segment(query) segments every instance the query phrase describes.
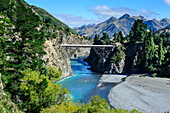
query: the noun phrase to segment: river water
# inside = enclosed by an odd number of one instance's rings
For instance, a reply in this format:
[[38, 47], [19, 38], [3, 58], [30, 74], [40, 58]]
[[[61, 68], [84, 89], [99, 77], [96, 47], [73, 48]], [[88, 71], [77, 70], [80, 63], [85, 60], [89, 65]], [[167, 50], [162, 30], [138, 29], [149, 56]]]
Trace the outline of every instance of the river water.
[[107, 102], [108, 100], [108, 96], [107, 98], [110, 88], [113, 86], [109, 85], [106, 87], [97, 87], [99, 80], [102, 75], [91, 71], [90, 69], [89, 71], [90, 66], [85, 62], [84, 63], [83, 58], [76, 58], [71, 60], [71, 67], [73, 71], [73, 76], [71, 76], [62, 80], [58, 82], [58, 84], [62, 84], [62, 87], [66, 87], [70, 92], [71, 97], [75, 99], [72, 101], [76, 102], [80, 101], [81, 102], [86, 103], [90, 100], [92, 96], [97, 95], [98, 95], [102, 98], [105, 98]]

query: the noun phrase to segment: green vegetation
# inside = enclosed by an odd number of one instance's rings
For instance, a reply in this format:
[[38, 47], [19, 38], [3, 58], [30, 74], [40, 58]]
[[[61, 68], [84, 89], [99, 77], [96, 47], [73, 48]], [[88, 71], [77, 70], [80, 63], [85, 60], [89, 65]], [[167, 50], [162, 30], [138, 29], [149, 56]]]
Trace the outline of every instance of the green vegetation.
[[[0, 98], [1, 96], [0, 105], [0, 113], [15, 113], [19, 112], [18, 109], [23, 112], [28, 113], [37, 113], [41, 112], [48, 113], [57, 113], [61, 112], [78, 113], [112, 113], [129, 112], [126, 110], [118, 109], [116, 110], [111, 108], [105, 100], [101, 99], [97, 96], [92, 98], [92, 99], [89, 103], [85, 105], [80, 103], [75, 103], [71, 101], [68, 90], [53, 82], [57, 82], [62, 74], [61, 70], [57, 70], [53, 67], [46, 67], [46, 62], [41, 58], [46, 54], [44, 50], [44, 42], [50, 38], [55, 38], [60, 36], [60, 31], [54, 34], [53, 32], [59, 29], [68, 33], [75, 33], [74, 31], [64, 24], [57, 20], [48, 13], [42, 9], [33, 6], [29, 6], [27, 3], [22, 0], [1, 0], [0, 3], [0, 68], [0, 74], [2, 74], [2, 79], [1, 77], [4, 89], [0, 85]], [[105, 32], [102, 38], [106, 44], [111, 43], [108, 36]], [[60, 37], [59, 42], [62, 42], [62, 37]], [[38, 15], [32, 10], [34, 9], [39, 15]], [[135, 113], [139, 113], [136, 110]]]
[[[79, 103], [74, 103], [71, 101], [66, 102], [61, 104], [62, 105], [56, 105], [49, 107], [51, 108], [46, 108], [41, 111], [40, 113], [69, 113], [67, 112], [72, 113], [129, 113], [128, 110], [118, 109], [110, 108], [109, 104], [104, 100], [106, 99], [102, 99], [98, 96], [93, 96], [95, 97], [92, 97], [91, 101], [89, 101], [86, 105]], [[136, 110], [131, 110], [130, 113], [141, 113]]]
[[116, 42], [123, 43], [124, 39], [122, 31], [118, 32], [120, 33], [115, 33], [114, 36], [114, 41]]
[[16, 112], [21, 113], [23, 112], [19, 112], [15, 105], [13, 103], [9, 103], [12, 101], [8, 99], [10, 98], [8, 97], [4, 95], [5, 96], [0, 96], [1, 97], [0, 102], [0, 113], [18, 113]]
[[[45, 67], [44, 62], [42, 58], [45, 54], [43, 45], [46, 39], [47, 33], [48, 33], [47, 28], [47, 23], [43, 23], [38, 15], [36, 15], [28, 5], [24, 1], [20, 0], [14, 1], [16, 0], [3, 0], [0, 2], [1, 6], [0, 9], [1, 13], [0, 24], [0, 64], [2, 68], [0, 68], [0, 72], [2, 75], [2, 79], [4, 87], [5, 92], [9, 95], [13, 102], [17, 105], [19, 109], [25, 112], [35, 112], [33, 113], [39, 112], [42, 108], [57, 104], [61, 104], [63, 102], [67, 100], [67, 96], [68, 92], [67, 90], [62, 88], [58, 85], [52, 82], [58, 81], [61, 75], [61, 71], [54, 70], [54, 67]], [[2, 106], [6, 102], [2, 101]], [[6, 8], [10, 8], [7, 11]], [[4, 109], [5, 111], [5, 106]]]
[[27, 108], [27, 111], [30, 112], [38, 112], [43, 108], [48, 107], [52, 105], [58, 105], [67, 100], [70, 98], [65, 95], [68, 94], [67, 88], [66, 90], [64, 87], [64, 89], [59, 86], [60, 85], [55, 84], [49, 80], [49, 77], [44, 75], [40, 75], [40, 72], [36, 71], [32, 71], [29, 69], [26, 70], [21, 73], [24, 75], [25, 75], [21, 80], [22, 82], [20, 86], [20, 90], [21, 90], [23, 96], [22, 97], [23, 103], [25, 103], [22, 108]]
[[[137, 24], [134, 24], [133, 28], [135, 28], [135, 26], [138, 26], [139, 31], [136, 29], [132, 29], [131, 33], [132, 32], [139, 32], [136, 34], [131, 34], [130, 38], [130, 42], [128, 43], [133, 43], [137, 45], [138, 45], [138, 49], [136, 52], [139, 54], [138, 59], [138, 67], [140, 67], [140, 72], [145, 73], [156, 73], [161, 76], [164, 77], [164, 76], [169, 77], [170, 77], [170, 76], [167, 76], [167, 74], [170, 69], [170, 68], [166, 70], [168, 71], [166, 72], [162, 72], [162, 69], [168, 67], [167, 61], [168, 62], [169, 62], [169, 58], [165, 56], [167, 55], [165, 54], [169, 54], [168, 49], [169, 51], [169, 47], [168, 45], [164, 45], [163, 42], [161, 35], [155, 34], [152, 29], [151, 27], [147, 33], [146, 25], [144, 25], [140, 22], [143, 22], [138, 20], [134, 22]], [[141, 39], [137, 36], [139, 36], [138, 33], [140, 34]], [[137, 42], [140, 41], [140, 43]], [[136, 38], [137, 37], [139, 38]]]
[[104, 44], [109, 44], [110, 43], [110, 39], [108, 34], [104, 32], [102, 38], [101, 36], [101, 40], [103, 40]]
[[115, 64], [119, 62], [126, 56], [125, 51], [125, 46], [124, 48], [121, 44], [121, 46], [118, 46], [116, 49], [115, 47], [114, 54], [110, 59], [110, 62]]
[[77, 34], [74, 30], [70, 28], [65, 24], [61, 22], [61, 21], [57, 19], [49, 13], [43, 9], [35, 6], [31, 6], [40, 16], [44, 22], [55, 26], [56, 27], [58, 28], [56, 29], [60, 29], [65, 31], [69, 33]]
[[13, 101], [10, 100], [10, 97], [4, 93], [3, 88], [2, 82], [1, 79], [1, 73], [0, 76], [0, 113], [23, 113], [21, 112], [20, 112], [15, 104], [11, 102]]
[[110, 63], [114, 63], [115, 65], [119, 63], [121, 59], [125, 57], [125, 73], [134, 73], [131, 70], [133, 63], [135, 58], [136, 59], [135, 63], [136, 62], [134, 67], [137, 73], [146, 73], [150, 74], [157, 73], [155, 74], [154, 74], [154, 78], [157, 74], [157, 76], [166, 77], [170, 77], [170, 44], [169, 46], [170, 33], [158, 34], [154, 33], [154, 32], [151, 27], [150, 30], [147, 30], [147, 25], [144, 24], [142, 20], [136, 20], [128, 36], [124, 37], [123, 36], [121, 30], [119, 33], [115, 33], [113, 41], [110, 39], [106, 33], [103, 33], [103, 37], [100, 38], [97, 34], [94, 39], [94, 44], [117, 44], [117, 46], [110, 57], [109, 58]]
[[134, 26], [133, 24], [132, 29], [129, 34], [131, 35], [129, 35], [130, 41], [130, 42], [143, 41], [147, 34], [147, 25], [144, 24], [142, 20], [137, 20], [134, 22]]

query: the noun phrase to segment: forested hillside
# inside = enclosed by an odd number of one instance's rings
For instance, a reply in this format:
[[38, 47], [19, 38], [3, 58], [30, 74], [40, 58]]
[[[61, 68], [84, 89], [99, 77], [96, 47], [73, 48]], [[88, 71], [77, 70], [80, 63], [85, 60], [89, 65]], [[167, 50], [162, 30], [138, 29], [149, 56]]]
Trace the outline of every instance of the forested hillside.
[[76, 32], [72, 29], [67, 26], [67, 25], [63, 23], [59, 20], [57, 19], [49, 13], [43, 9], [35, 6], [29, 6], [32, 8], [37, 12], [35, 13], [39, 13], [38, 14], [45, 23], [48, 23], [53, 25], [58, 29], [63, 30], [67, 32], [74, 33], [72, 34], [77, 34], [77, 32]]

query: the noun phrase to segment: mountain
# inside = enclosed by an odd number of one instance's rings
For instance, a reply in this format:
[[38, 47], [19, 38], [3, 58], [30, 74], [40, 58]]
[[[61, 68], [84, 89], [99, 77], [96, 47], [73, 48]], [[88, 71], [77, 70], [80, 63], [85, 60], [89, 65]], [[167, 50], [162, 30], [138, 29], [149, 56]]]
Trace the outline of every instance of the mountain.
[[94, 35], [97, 34], [102, 35], [103, 32], [105, 32], [112, 38], [114, 33], [116, 33], [120, 31], [122, 31], [124, 36], [128, 34], [131, 29], [132, 25], [133, 25], [135, 20], [139, 19], [144, 21], [144, 23], [148, 25], [148, 29], [149, 29], [151, 25], [152, 26], [154, 31], [156, 31], [160, 29], [164, 28], [168, 26], [170, 26], [170, 19], [165, 18], [161, 20], [151, 19], [153, 20], [148, 20], [146, 19], [142, 16], [141, 15], [137, 16], [130, 16], [129, 14], [125, 14], [119, 18], [111, 17], [107, 20], [96, 25], [91, 26], [87, 25], [82, 25], [84, 26], [74, 28], [75, 32], [76, 31], [81, 35], [83, 35], [90, 38], [94, 38]]
[[170, 25], [166, 27], [167, 28], [160, 29], [157, 31], [155, 32], [159, 34], [163, 34], [169, 32], [170, 32]]

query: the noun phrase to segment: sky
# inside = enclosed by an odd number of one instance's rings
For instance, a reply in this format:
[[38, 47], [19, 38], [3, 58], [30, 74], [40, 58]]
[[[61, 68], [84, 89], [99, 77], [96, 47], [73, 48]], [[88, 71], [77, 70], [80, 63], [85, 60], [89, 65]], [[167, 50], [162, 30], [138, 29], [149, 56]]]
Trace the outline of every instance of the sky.
[[158, 19], [169, 18], [170, 20], [170, 0], [24, 0], [31, 5], [34, 5], [42, 8], [46, 10], [58, 19], [60, 20], [72, 28], [84, 25], [96, 23], [95, 24], [102, 22], [111, 17], [115, 17], [118, 18], [127, 13], [128, 14], [132, 16], [136, 16], [141, 15], [148, 19]]

